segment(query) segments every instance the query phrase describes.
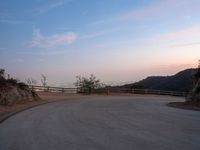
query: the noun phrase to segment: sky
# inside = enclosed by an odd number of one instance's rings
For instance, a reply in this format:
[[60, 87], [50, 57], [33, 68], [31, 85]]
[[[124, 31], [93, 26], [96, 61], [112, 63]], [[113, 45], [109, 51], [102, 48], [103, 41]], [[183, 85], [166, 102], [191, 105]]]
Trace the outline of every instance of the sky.
[[86, 76], [93, 74], [105, 84], [113, 85], [131, 83], [152, 75], [172, 75], [184, 69], [196, 67], [200, 54], [200, 0], [33, 0], [29, 1], [25, 0], [0, 0], [0, 68], [4, 68], [12, 77], [19, 79], [23, 81], [28, 78], [33, 78], [37, 80], [39, 86], [42, 73], [47, 76], [47, 85], [71, 87], [75, 81], [77, 75]]

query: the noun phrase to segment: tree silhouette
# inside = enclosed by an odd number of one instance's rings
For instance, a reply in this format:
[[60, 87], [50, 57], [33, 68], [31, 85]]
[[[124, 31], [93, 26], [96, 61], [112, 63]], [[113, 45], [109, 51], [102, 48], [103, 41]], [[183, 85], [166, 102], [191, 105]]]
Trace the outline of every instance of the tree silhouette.
[[37, 83], [38, 82], [34, 79], [32, 78], [28, 78], [27, 77], [26, 82], [29, 86], [32, 85], [36, 85]]
[[4, 78], [5, 76], [5, 69], [0, 69], [0, 77]]
[[96, 79], [95, 75], [91, 74], [89, 78], [80, 76], [76, 76], [76, 82], [74, 84], [76, 87], [80, 89], [80, 92], [85, 93], [91, 94], [94, 90], [95, 89], [101, 87], [101, 85], [100, 80]]
[[41, 82], [44, 87], [46, 87], [47, 83], [47, 77], [43, 74], [41, 74]]

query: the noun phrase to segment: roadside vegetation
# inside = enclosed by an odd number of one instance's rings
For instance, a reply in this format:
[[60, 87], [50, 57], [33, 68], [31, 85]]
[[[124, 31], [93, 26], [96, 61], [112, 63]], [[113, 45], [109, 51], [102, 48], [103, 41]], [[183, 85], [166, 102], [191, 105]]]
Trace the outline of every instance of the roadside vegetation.
[[195, 74], [194, 73], [192, 78], [193, 82], [193, 89], [192, 87], [189, 93], [186, 98], [186, 101], [184, 102], [173, 102], [168, 104], [169, 106], [181, 108], [186, 109], [196, 110], [200, 110], [200, 62], [197, 70]]
[[79, 90], [80, 88], [80, 93], [90, 94], [94, 92], [95, 89], [101, 88], [103, 84], [99, 82], [101, 81], [97, 79], [95, 75], [91, 74], [89, 77], [77, 76], [76, 78], [76, 82], [74, 84]]
[[[30, 89], [29, 89], [28, 85], [16, 79], [10, 78], [10, 75], [5, 73], [5, 71], [4, 69], [0, 69], [0, 105], [13, 105], [17, 103], [24, 103], [30, 101], [35, 101], [40, 99], [36, 93]], [[7, 78], [6, 76], [7, 74]]]
[[186, 102], [190, 104], [194, 104], [199, 106], [200, 108], [200, 65], [198, 69], [198, 70], [194, 76], [194, 86], [190, 93], [189, 94], [187, 98], [187, 101]]

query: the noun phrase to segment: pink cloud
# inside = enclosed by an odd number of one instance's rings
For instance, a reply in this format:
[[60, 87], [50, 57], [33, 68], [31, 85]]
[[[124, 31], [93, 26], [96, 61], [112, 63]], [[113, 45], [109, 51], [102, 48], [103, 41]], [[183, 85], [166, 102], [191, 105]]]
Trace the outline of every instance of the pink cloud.
[[110, 18], [99, 20], [93, 23], [94, 24], [101, 24], [115, 22], [121, 21], [136, 20], [136, 21], [140, 20], [149, 19], [157, 17], [175, 16], [182, 17], [189, 16], [189, 14], [192, 10], [193, 13], [196, 9], [197, 12], [199, 9], [197, 6], [200, 4], [198, 1], [190, 0], [192, 1], [184, 0], [161, 0], [161, 1], [136, 9], [130, 11], [123, 14], [120, 14], [116, 16], [114, 16]]
[[149, 68], [146, 71], [149, 73], [147, 74], [158, 75], [171, 75], [176, 74], [176, 73], [185, 69], [192, 68], [196, 68], [196, 64], [192, 63], [185, 64], [181, 64], [181, 62], [177, 62], [176, 64], [170, 64], [170, 61], [169, 64], [163, 65], [165, 64], [161, 65], [153, 66]]
[[185, 47], [197, 45], [200, 45], [200, 42], [194, 42], [190, 43], [182, 44], [170, 45], [169, 48], [174, 48]]
[[163, 37], [170, 38], [174, 38], [172, 39], [176, 38], [189, 37], [193, 36], [200, 35], [200, 26], [194, 26], [187, 28], [177, 31], [168, 33], [163, 36]]
[[55, 0], [57, 1], [52, 1], [52, 2], [42, 6], [34, 9], [33, 12], [37, 15], [39, 15], [47, 12], [62, 6], [67, 3], [71, 2], [73, 0]]

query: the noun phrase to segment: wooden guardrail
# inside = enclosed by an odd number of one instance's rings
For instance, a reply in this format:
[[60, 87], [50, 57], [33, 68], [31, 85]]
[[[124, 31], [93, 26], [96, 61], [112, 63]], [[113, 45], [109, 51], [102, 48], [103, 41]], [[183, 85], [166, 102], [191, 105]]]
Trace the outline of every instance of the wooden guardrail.
[[[98, 89], [93, 91], [93, 93], [98, 94], [106, 94], [108, 95], [114, 93], [122, 93], [139, 94], [145, 94], [162, 95], [178, 96], [182, 96], [185, 97], [187, 94], [187, 92], [175, 91], [156, 90], [148, 89], [124, 89], [126, 88], [120, 89], [122, 88], [116, 89], [108, 88], [104, 88], [102, 89]], [[32, 85], [30, 86], [29, 86], [32, 90], [37, 91], [54, 92], [71, 93], [80, 93], [80, 89], [78, 88], [66, 88], [60, 87], [42, 86], [38, 86]]]
[[107, 93], [107, 95], [111, 94], [114, 93], [112, 94], [123, 93], [138, 94], [146, 94], [161, 95], [179, 96], [181, 96], [185, 97], [187, 94], [187, 92], [175, 91], [158, 90], [148, 89], [134, 89], [118, 88], [105, 88], [103, 89], [99, 89], [95, 90], [95, 93]]
[[186, 92], [176, 91], [172, 91], [158, 90], [146, 89], [142, 90], [144, 89], [134, 89], [130, 92], [132, 93], [139, 94], [148, 94], [163, 95], [178, 96], [182, 96], [184, 97], [188, 94]]
[[44, 86], [38, 86], [32, 85], [30, 86], [29, 86], [32, 90], [37, 91], [53, 92], [57, 92], [68, 93], [78, 93], [78, 88], [68, 88], [58, 87]]

